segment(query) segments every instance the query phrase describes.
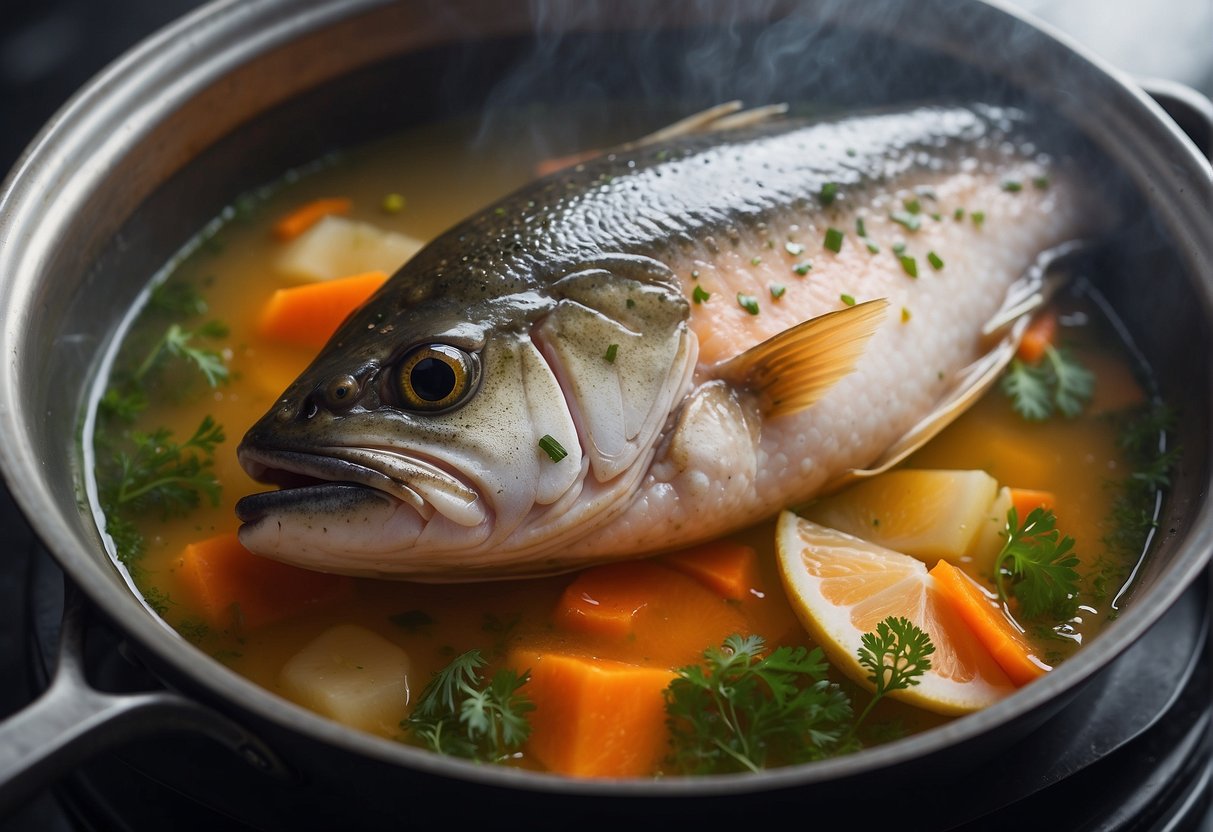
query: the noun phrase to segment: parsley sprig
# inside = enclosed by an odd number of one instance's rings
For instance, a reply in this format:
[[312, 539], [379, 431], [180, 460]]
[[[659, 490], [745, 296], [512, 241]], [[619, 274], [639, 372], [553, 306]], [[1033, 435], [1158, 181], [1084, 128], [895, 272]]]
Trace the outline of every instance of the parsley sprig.
[[862, 645], [858, 652], [859, 663], [869, 671], [868, 680], [875, 688], [874, 696], [855, 721], [855, 729], [861, 724], [879, 700], [893, 692], [910, 688], [920, 683], [920, 677], [932, 667], [930, 657], [936, 650], [927, 633], [905, 618], [892, 616], [878, 623], [875, 631], [866, 633], [861, 638]]
[[177, 515], [200, 504], [200, 494], [205, 494], [214, 506], [219, 503], [220, 485], [212, 472], [215, 448], [225, 440], [223, 429], [209, 415], [204, 417], [192, 435], [183, 443], [174, 442], [169, 429], [161, 428], [149, 434], [133, 431], [130, 435], [134, 448], [133, 452], [122, 450], [116, 453], [118, 477], [112, 481], [110, 495], [113, 506], [128, 507], [136, 512], [158, 507], [165, 516]]
[[1080, 414], [1093, 393], [1095, 376], [1086, 369], [1066, 350], [1047, 345], [1040, 363], [1029, 364], [1019, 359], [1013, 359], [1002, 380], [1002, 390], [1010, 398], [1015, 411], [1029, 421], [1042, 421], [1057, 412], [1071, 418]]
[[784, 765], [820, 759], [838, 751], [852, 714], [850, 701], [838, 686], [826, 679], [827, 664], [820, 648], [780, 647], [764, 656], [765, 641], [758, 635], [727, 637], [722, 647], [711, 647], [704, 652], [705, 664], [680, 667], [666, 691], [666, 707], [673, 751], [669, 762], [682, 773], [697, 774], [755, 771], [774, 765]]
[[487, 683], [481, 679], [480, 671], [487, 663], [478, 650], [473, 649], [458, 656], [445, 668], [437, 673], [423, 691], [412, 714], [401, 723], [401, 727], [415, 736], [427, 747], [436, 752], [484, 762], [502, 762], [529, 737], [530, 727], [526, 714], [534, 709], [533, 703], [518, 690], [529, 680], [529, 672], [519, 676], [509, 669], [498, 670]]
[[1080, 563], [1073, 550], [1074, 538], [1060, 535], [1053, 512], [1043, 508], [1034, 508], [1021, 524], [1013, 506], [1007, 514], [1007, 539], [995, 562], [994, 570], [997, 593], [1005, 605], [1012, 595], [1017, 600], [1024, 615], [1029, 618], [1050, 614], [1061, 621], [1072, 615], [1078, 593], [1080, 576], [1074, 568]]

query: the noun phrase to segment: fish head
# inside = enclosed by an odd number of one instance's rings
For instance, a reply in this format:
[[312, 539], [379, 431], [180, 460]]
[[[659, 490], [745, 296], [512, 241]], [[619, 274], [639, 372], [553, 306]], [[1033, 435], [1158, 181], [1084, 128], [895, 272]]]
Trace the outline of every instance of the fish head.
[[670, 287], [645, 279], [619, 276], [618, 264], [564, 270], [557, 280], [509, 283], [499, 292], [442, 291], [441, 280], [424, 292], [398, 275], [343, 325], [323, 351], [244, 437], [237, 455], [250, 476], [280, 488], [240, 499], [241, 541], [253, 552], [305, 567], [352, 574], [450, 581], [558, 570], [544, 564], [544, 554], [572, 536], [589, 533], [636, 486], [679, 390], [688, 382], [696, 353], [685, 322], [685, 299], [667, 297]]

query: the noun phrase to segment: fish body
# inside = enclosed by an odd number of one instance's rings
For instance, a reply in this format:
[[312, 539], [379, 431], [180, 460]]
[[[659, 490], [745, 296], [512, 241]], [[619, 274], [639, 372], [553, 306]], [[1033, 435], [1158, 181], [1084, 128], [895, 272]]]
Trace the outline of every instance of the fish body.
[[1023, 113], [983, 106], [923, 108], [807, 123], [790, 120], [619, 151], [537, 181], [458, 225], [423, 249], [351, 318], [240, 444], [240, 462], [253, 477], [282, 487], [240, 500], [241, 541], [254, 552], [305, 567], [341, 573], [431, 581], [461, 581], [546, 574], [678, 548], [739, 529], [811, 497], [888, 454], [968, 384], [965, 373], [991, 351], [984, 329], [1039, 252], [1084, 232], [1085, 196], [1057, 164], [1029, 143]]

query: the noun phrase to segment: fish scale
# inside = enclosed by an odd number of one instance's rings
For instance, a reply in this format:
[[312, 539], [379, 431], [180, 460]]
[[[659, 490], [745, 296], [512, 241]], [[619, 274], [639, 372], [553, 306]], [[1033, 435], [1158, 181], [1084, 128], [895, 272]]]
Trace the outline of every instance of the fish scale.
[[[254, 552], [307, 567], [354, 574], [449, 582], [543, 574], [664, 551], [734, 531], [815, 495], [854, 469], [869, 465], [940, 407], [962, 370], [990, 350], [980, 331], [1040, 251], [1089, 231], [1090, 199], [1061, 163], [1038, 153], [1029, 118], [1019, 111], [974, 105], [858, 115], [811, 123], [789, 120], [624, 149], [534, 182], [453, 228], [421, 251], [349, 320], [241, 444], [240, 461], [252, 476], [285, 486], [240, 501], [241, 539]], [[451, 367], [453, 405], [432, 410], [410, 398], [410, 355], [435, 344]], [[334, 378], [355, 382], [356, 396], [327, 401]], [[914, 278], [892, 248], [900, 242], [919, 268]], [[830, 227], [844, 233], [837, 252], [825, 245]], [[1049, 187], [1005, 188], [1005, 181], [1041, 182]]]

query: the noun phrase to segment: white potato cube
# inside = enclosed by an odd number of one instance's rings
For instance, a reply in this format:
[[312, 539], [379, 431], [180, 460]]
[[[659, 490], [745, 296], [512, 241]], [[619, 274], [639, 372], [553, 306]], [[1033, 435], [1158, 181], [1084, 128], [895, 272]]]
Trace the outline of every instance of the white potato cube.
[[392, 275], [424, 245], [423, 241], [397, 232], [388, 231], [367, 223], [329, 214], [285, 246], [277, 260], [277, 267], [285, 276], [302, 281], [323, 281], [376, 270]]
[[286, 663], [280, 674], [279, 684], [286, 695], [303, 706], [350, 726], [385, 736], [395, 735], [408, 703], [410, 659], [404, 650], [370, 630], [356, 625], [340, 625], [331, 628], [312, 641]]

